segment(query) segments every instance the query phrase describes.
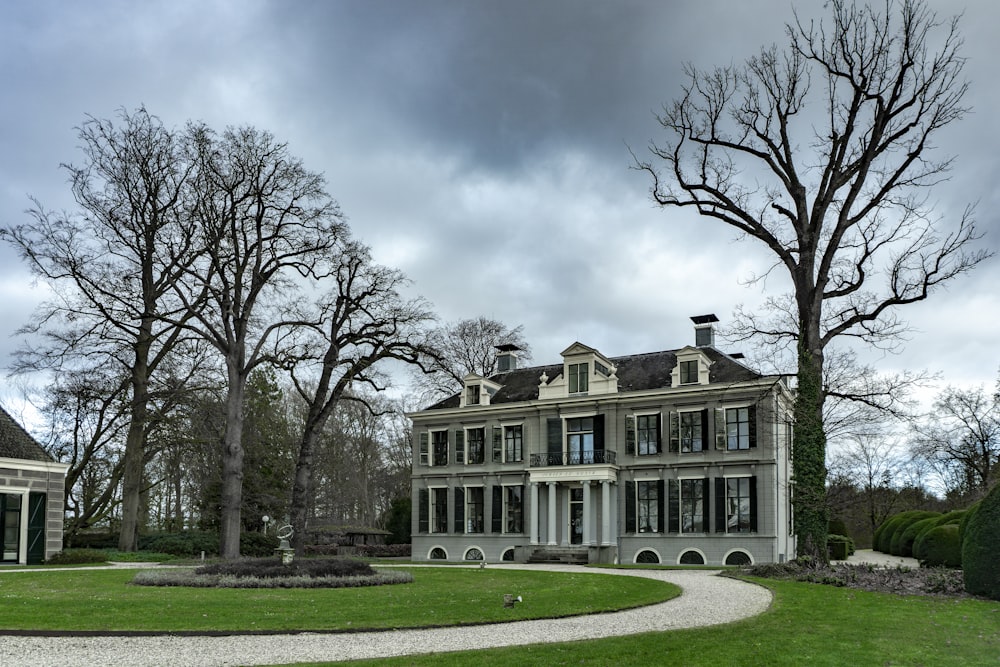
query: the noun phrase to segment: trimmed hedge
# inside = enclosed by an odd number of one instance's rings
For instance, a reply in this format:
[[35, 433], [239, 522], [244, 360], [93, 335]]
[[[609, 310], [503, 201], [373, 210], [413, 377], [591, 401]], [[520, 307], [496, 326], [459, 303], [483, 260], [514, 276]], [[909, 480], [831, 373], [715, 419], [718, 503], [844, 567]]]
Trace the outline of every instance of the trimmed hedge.
[[953, 568], [962, 567], [962, 548], [959, 539], [959, 532], [957, 524], [945, 524], [931, 529], [926, 535], [923, 548], [925, 557], [921, 562], [921, 566], [928, 567], [942, 566]]
[[981, 500], [974, 503], [967, 509], [965, 514], [959, 524], [959, 534], [960, 540], [964, 545], [965, 536], [968, 524], [975, 514], [979, 507], [982, 501]]
[[900, 551], [899, 555], [905, 557], [912, 557], [914, 553], [913, 545], [917, 537], [922, 534], [937, 526], [940, 516], [936, 516], [919, 520], [911, 524], [904, 530], [899, 533], [899, 538], [898, 542]]
[[979, 503], [972, 516], [968, 518], [961, 546], [962, 559], [966, 589], [969, 593], [985, 596], [995, 600], [1000, 600], [1000, 568], [996, 562], [1000, 552], [1000, 484], [997, 484]]
[[287, 577], [341, 577], [370, 576], [376, 573], [369, 564], [362, 561], [346, 559], [296, 559], [285, 565], [278, 558], [262, 558], [260, 559], [242, 559], [206, 565], [195, 569], [197, 575], [216, 575], [236, 577], [274, 578]]
[[830, 558], [832, 560], [845, 560], [855, 552], [854, 540], [844, 535], [829, 534], [827, 540]]
[[108, 559], [108, 552], [96, 549], [72, 548], [61, 551], [53, 555], [45, 561], [46, 564], [55, 565], [87, 564], [98, 563], [105, 563]]
[[[921, 561], [926, 560], [926, 554], [925, 541], [930, 529], [926, 529], [915, 538], [912, 548], [913, 557]], [[933, 527], [951, 524], [958, 525], [967, 512], [966, 510], [954, 510], [943, 515], [937, 519]], [[960, 544], [961, 542], [961, 534], [960, 536]]]
[[904, 533], [912, 524], [926, 518], [937, 518], [941, 516], [940, 512], [920, 511], [914, 511], [910, 513], [898, 523], [889, 542], [889, 554], [896, 556], [903, 556], [902, 539]]

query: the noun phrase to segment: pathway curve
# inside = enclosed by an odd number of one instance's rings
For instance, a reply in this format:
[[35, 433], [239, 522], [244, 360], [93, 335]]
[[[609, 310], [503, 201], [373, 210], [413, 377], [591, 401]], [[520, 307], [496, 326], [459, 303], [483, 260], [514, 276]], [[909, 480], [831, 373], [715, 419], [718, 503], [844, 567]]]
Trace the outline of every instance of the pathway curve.
[[[176, 665], [195, 667], [283, 664], [370, 658], [589, 639], [728, 623], [765, 612], [772, 600], [771, 592], [760, 586], [717, 575], [717, 571], [693, 570], [633, 570], [585, 569], [597, 576], [638, 576], [671, 582], [683, 588], [680, 596], [664, 603], [619, 612], [557, 619], [544, 619], [480, 626], [332, 634], [308, 633], [281, 635], [110, 637], [46, 637], [0, 636], [0, 665], [60, 666], [127, 665], [138, 667], [160, 667]], [[581, 571], [580, 566], [530, 566], [555, 571]]]

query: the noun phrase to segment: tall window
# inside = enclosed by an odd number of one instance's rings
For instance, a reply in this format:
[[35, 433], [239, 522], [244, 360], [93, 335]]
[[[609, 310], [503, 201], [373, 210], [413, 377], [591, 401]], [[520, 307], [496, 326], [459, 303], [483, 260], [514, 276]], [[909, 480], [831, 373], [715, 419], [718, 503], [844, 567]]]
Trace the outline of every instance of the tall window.
[[447, 500], [448, 488], [431, 488], [431, 509], [430, 532], [435, 533], [446, 533], [448, 528], [447, 524], [448, 520], [447, 513]]
[[448, 464], [448, 433], [445, 429], [441, 431], [434, 431], [431, 433], [432, 439], [432, 457], [431, 466], [443, 466]]
[[726, 419], [727, 449], [732, 450], [748, 449], [751, 447], [750, 426], [750, 409], [747, 407], [739, 408], [727, 408], [725, 412]]
[[476, 384], [474, 385], [469, 385], [466, 390], [466, 405], [478, 405], [480, 402], [480, 386]]
[[521, 425], [505, 426], [505, 435], [504, 458], [504, 462], [520, 462], [523, 458], [522, 440], [523, 436], [523, 430]]
[[699, 452], [703, 451], [703, 415], [702, 411], [693, 411], [679, 413], [680, 437], [680, 452]]
[[659, 513], [661, 504], [659, 496], [659, 490], [660, 484], [656, 481], [636, 481], [637, 503], [637, 532], [657, 532], [659, 525]]
[[680, 384], [690, 384], [699, 383], [698, 362], [697, 360], [681, 361], [679, 365]]
[[701, 479], [681, 479], [680, 484], [681, 533], [699, 533], [707, 531], [704, 520], [705, 499], [704, 495], [705, 481]]
[[726, 478], [726, 532], [751, 532], [751, 493], [749, 476], [739, 478]]
[[517, 485], [504, 487], [504, 533], [523, 533], [523, 485]]
[[466, 490], [466, 533], [484, 533], [484, 491], [483, 487], [468, 487]]
[[478, 428], [468, 429], [467, 434], [467, 463], [472, 464], [480, 464], [484, 463], [485, 457], [485, 428]]
[[569, 393], [580, 393], [587, 392], [589, 388], [589, 363], [582, 363], [580, 364], [572, 364], [568, 365]]
[[659, 415], [640, 415], [636, 417], [636, 435], [637, 453], [640, 455], [646, 455], [657, 454], [659, 450], [660, 429], [659, 424]]
[[593, 417], [568, 419], [566, 422], [567, 434], [568, 457], [570, 465], [579, 464], [594, 463], [594, 421]]

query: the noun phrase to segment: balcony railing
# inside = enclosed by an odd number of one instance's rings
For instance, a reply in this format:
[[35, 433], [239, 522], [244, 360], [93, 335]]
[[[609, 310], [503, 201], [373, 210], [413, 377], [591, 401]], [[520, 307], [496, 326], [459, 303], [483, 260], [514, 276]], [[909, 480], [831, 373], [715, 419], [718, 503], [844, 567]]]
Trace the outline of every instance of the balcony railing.
[[597, 450], [593, 451], [560, 453], [551, 453], [532, 454], [530, 458], [530, 467], [536, 467], [555, 466], [601, 464], [616, 464], [616, 452], [609, 450]]

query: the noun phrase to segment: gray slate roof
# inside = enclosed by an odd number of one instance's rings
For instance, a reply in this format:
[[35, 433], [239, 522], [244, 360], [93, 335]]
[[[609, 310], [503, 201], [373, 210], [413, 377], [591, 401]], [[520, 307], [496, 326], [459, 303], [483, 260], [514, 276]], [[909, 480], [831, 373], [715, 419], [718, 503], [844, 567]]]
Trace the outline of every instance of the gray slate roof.
[[35, 461], [50, 462], [55, 460], [0, 406], [0, 457]]
[[[671, 387], [671, 372], [677, 363], [676, 350], [671, 350], [609, 358], [617, 369], [618, 387], [620, 393]], [[491, 380], [504, 386], [489, 400], [491, 405], [520, 402], [537, 399], [540, 375], [546, 374], [550, 381], [563, 372], [563, 363], [519, 369], [491, 376]], [[764, 377], [713, 347], [700, 347], [712, 362], [709, 375], [709, 383], [730, 383], [757, 379]], [[424, 409], [427, 410], [460, 408], [460, 392]]]

